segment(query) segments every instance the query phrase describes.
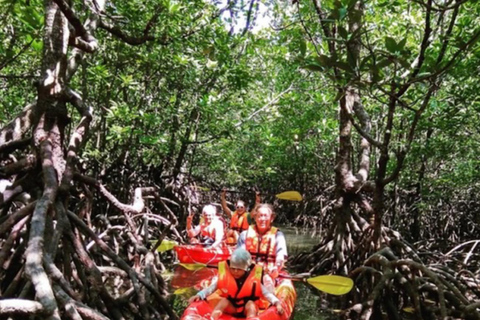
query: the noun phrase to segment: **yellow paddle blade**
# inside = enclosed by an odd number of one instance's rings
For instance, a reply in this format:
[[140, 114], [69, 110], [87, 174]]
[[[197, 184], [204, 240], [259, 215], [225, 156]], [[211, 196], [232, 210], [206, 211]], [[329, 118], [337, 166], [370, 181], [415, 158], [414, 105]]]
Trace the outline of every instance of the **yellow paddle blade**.
[[189, 292], [193, 290], [192, 289], [191, 287], [187, 287], [185, 288], [181, 288], [177, 289], [172, 293], [175, 295], [181, 295]]
[[303, 200], [302, 196], [299, 192], [295, 191], [285, 191], [287, 192], [283, 192], [276, 195], [277, 198], [280, 199], [294, 201], [301, 201]]
[[173, 249], [174, 246], [178, 245], [178, 243], [176, 241], [164, 239], [160, 245], [156, 250], [162, 253], [167, 251]]
[[205, 264], [192, 264], [180, 263], [180, 265], [188, 270], [192, 271], [196, 271], [204, 268], [208, 266]]
[[309, 278], [306, 280], [309, 284], [322, 291], [334, 295], [342, 295], [350, 292], [353, 287], [353, 280], [347, 277], [340, 276], [334, 275], [322, 275], [317, 277]]

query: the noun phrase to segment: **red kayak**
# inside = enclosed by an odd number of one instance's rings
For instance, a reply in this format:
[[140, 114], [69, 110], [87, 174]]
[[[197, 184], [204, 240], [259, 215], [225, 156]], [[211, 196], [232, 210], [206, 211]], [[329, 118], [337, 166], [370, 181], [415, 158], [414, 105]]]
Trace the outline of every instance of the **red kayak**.
[[[296, 292], [291, 280], [285, 279], [281, 279], [275, 290], [275, 294], [282, 302], [285, 311], [283, 315], [278, 314], [275, 307], [271, 306], [264, 310], [260, 310], [258, 317], [261, 320], [287, 320], [291, 317], [296, 299]], [[191, 320], [208, 319], [214, 307], [221, 298], [218, 294], [214, 293], [205, 300], [198, 301], [191, 304], [187, 307], [180, 320]], [[246, 318], [237, 318], [227, 314], [222, 314], [218, 320], [243, 320]]]
[[175, 252], [176, 251], [178, 259], [180, 263], [193, 264], [201, 264], [214, 265], [218, 264], [218, 262], [227, 260], [233, 252], [234, 247], [223, 245], [219, 247], [215, 248], [211, 248], [205, 247], [201, 245], [180, 245], [174, 247]]
[[174, 273], [170, 283], [170, 285], [173, 289], [177, 289], [190, 288], [197, 290], [197, 291], [207, 287], [211, 282], [212, 278], [216, 276], [219, 271], [215, 268], [211, 268], [207, 267], [196, 270], [189, 270], [182, 266], [179, 265], [174, 268]]

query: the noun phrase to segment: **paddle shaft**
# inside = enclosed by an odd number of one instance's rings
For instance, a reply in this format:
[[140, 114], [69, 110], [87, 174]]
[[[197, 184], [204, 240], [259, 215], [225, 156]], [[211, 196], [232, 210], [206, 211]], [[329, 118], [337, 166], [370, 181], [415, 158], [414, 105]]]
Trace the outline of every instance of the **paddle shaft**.
[[[204, 190], [198, 189], [195, 191], [202, 192], [222, 192], [224, 191], [230, 193], [239, 194], [243, 194], [252, 192], [252, 190], [241, 191], [226, 189], [215, 189], [207, 188], [210, 190]], [[261, 193], [261, 195], [277, 195], [274, 193]], [[256, 192], [254, 189], [253, 192]]]
[[[294, 281], [300, 281], [311, 285], [317, 289], [326, 293], [336, 295], [342, 295], [348, 293], [353, 287], [353, 282], [350, 278], [342, 276], [332, 275], [324, 275], [312, 277], [308, 274], [290, 275], [279, 274], [280, 278], [286, 279]], [[218, 267], [213, 265], [199, 264], [179, 264], [187, 269], [193, 271], [199, 270], [206, 267], [215, 268]]]

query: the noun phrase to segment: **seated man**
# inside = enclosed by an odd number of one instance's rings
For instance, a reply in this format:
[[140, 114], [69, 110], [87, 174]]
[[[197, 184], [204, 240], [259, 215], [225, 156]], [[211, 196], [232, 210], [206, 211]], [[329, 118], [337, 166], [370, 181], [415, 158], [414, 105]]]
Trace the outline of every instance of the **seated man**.
[[251, 256], [245, 249], [236, 249], [232, 254], [228, 262], [224, 261], [220, 262], [218, 266], [218, 280], [214, 281], [209, 287], [199, 292], [188, 301], [191, 303], [207, 297], [218, 289], [218, 291], [222, 298], [214, 308], [211, 315], [211, 320], [216, 320], [221, 316], [223, 312], [238, 317], [250, 319], [256, 317], [258, 313], [260, 299], [263, 298], [268, 300], [271, 304], [275, 306], [279, 314], [283, 314], [284, 312], [281, 302], [274, 294], [261, 284], [262, 273], [262, 267], [251, 264]]
[[206, 205], [202, 210], [202, 215], [203, 221], [198, 225], [192, 228], [192, 222], [193, 216], [191, 213], [187, 218], [187, 232], [188, 236], [191, 240], [191, 243], [197, 243], [212, 247], [213, 248], [220, 246], [222, 244], [222, 240], [224, 240], [224, 226], [222, 222], [216, 215], [216, 210], [215, 206], [211, 205]]
[[[251, 225], [248, 230], [242, 232], [239, 237], [237, 248], [242, 248], [247, 250], [251, 255], [254, 262], [263, 266], [266, 272], [274, 279], [278, 277], [278, 272], [283, 268], [287, 255], [287, 249], [284, 234], [276, 228], [271, 225], [275, 215], [272, 205], [266, 204], [261, 204], [256, 207], [255, 218], [255, 225]], [[267, 285], [268, 279], [264, 279], [264, 284]]]
[[[225, 195], [227, 190], [223, 189], [221, 196], [221, 205], [227, 216], [229, 216], [231, 220], [230, 221], [229, 229], [227, 232], [227, 244], [237, 244], [239, 234], [243, 231], [247, 230], [251, 222], [251, 218], [249, 212], [246, 211], [246, 206], [244, 200], [238, 200], [236, 203], [236, 211], [231, 211], [227, 204]], [[260, 193], [256, 192], [255, 206], [260, 203]]]

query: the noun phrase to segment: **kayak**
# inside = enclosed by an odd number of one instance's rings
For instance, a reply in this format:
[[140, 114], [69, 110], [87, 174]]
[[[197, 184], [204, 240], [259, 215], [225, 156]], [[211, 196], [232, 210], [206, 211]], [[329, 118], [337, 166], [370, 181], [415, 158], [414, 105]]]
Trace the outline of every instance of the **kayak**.
[[201, 264], [214, 265], [218, 264], [218, 262], [227, 260], [233, 252], [234, 247], [225, 245], [215, 248], [211, 248], [205, 247], [201, 245], [179, 245], [174, 247], [177, 256], [180, 263], [191, 264]]
[[[291, 280], [287, 279], [281, 279], [275, 289], [275, 294], [282, 302], [285, 313], [282, 315], [278, 314], [275, 307], [271, 306], [264, 310], [260, 310], [257, 318], [260, 320], [288, 320], [292, 315], [296, 299], [296, 292]], [[205, 300], [194, 302], [187, 307], [180, 320], [195, 320], [208, 318], [212, 312], [214, 307], [221, 298], [217, 293], [214, 293]], [[238, 318], [225, 313], [220, 316], [219, 320], [243, 320], [246, 318]], [[283, 272], [282, 276], [287, 276], [289, 275]]]

